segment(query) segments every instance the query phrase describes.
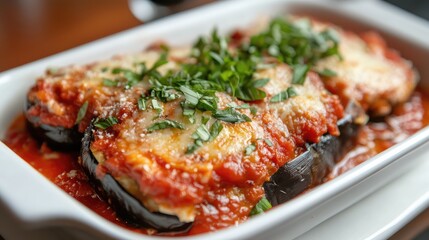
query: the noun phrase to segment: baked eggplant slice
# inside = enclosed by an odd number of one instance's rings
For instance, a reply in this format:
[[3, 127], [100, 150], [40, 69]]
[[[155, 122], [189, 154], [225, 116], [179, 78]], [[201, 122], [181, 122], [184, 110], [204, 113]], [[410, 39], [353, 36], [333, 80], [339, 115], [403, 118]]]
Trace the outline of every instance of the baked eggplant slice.
[[[138, 54], [116, 56], [111, 59], [80, 66], [69, 66], [61, 68], [47, 70], [45, 75], [41, 76], [27, 93], [24, 111], [30, 131], [34, 133], [34, 137], [47, 142], [54, 150], [79, 150], [83, 133], [92, 119], [102, 112], [116, 104], [125, 98], [137, 98], [148, 89], [144, 83], [133, 83], [133, 89], [126, 88], [130, 77], [126, 73], [131, 74], [134, 80], [138, 79], [143, 65], [148, 69], [155, 64], [159, 57], [159, 51], [149, 50]], [[174, 60], [163, 70], [165, 71], [175, 67]], [[178, 56], [182, 54], [180, 50], [169, 55]], [[127, 106], [121, 106], [116, 109], [123, 109]]]
[[316, 28], [335, 28], [339, 39], [339, 50], [343, 59], [336, 57], [331, 57], [320, 60], [316, 65], [315, 68], [321, 75], [327, 89], [341, 98], [344, 105], [351, 100], [358, 102], [371, 117], [381, 117], [390, 114], [394, 106], [403, 103], [409, 99], [418, 82], [419, 78], [418, 74], [413, 67], [412, 63], [401, 57], [398, 52], [390, 48], [381, 36], [373, 32], [369, 32], [359, 35], [349, 32], [334, 26], [325, 24], [315, 21], [314, 24]]
[[[312, 186], [319, 184], [352, 143], [357, 130], [360, 124], [356, 123], [356, 115], [348, 114], [338, 122], [341, 135], [337, 137], [327, 134], [321, 137], [320, 142], [313, 144], [308, 144], [307, 151], [280, 168], [264, 186], [266, 196], [273, 205], [276, 205], [292, 198]], [[124, 187], [123, 182], [115, 178], [106, 171], [99, 169], [99, 163], [105, 160], [96, 152], [92, 152], [91, 145], [93, 142], [95, 133], [93, 124], [91, 124], [85, 132], [82, 142], [81, 157], [80, 162], [92, 182], [97, 190], [112, 206], [117, 211], [118, 215], [130, 223], [140, 226], [153, 228], [161, 232], [178, 232], [187, 231], [191, 226], [193, 222], [181, 222], [177, 216], [153, 211], [148, 209], [135, 194], [129, 191], [130, 187]], [[348, 108], [347, 112], [353, 111], [356, 114], [360, 109], [352, 109]]]
[[338, 122], [338, 126], [341, 134], [337, 137], [329, 135], [324, 135], [319, 143], [309, 144], [306, 151], [291, 161], [282, 166], [264, 185], [265, 193], [267, 198], [274, 207], [291, 199], [310, 187], [315, 186], [323, 182], [324, 177], [330, 172], [335, 165], [353, 145], [353, 142], [360, 125], [355, 120], [351, 114], [347, 115]]
[[156, 212], [149, 211], [142, 203], [129, 193], [109, 174], [105, 174], [101, 177], [97, 175], [96, 171], [98, 163], [90, 149], [90, 145], [93, 138], [92, 134], [93, 124], [90, 124], [86, 131], [82, 140], [81, 156], [80, 163], [83, 167], [86, 173], [97, 192], [105, 198], [117, 212], [118, 216], [127, 221], [128, 223], [136, 225], [155, 229], [160, 232], [186, 232], [191, 227], [192, 223], [188, 223], [180, 222], [178, 218], [174, 216]]
[[35, 106], [37, 104], [27, 99], [25, 106], [25, 113], [27, 124], [27, 128], [34, 138], [47, 143], [51, 148], [58, 150], [75, 150], [79, 149], [81, 141], [83, 134], [78, 131], [77, 124], [71, 128], [60, 126], [54, 126], [47, 124], [42, 123], [39, 116], [35, 115], [29, 114], [28, 110]]

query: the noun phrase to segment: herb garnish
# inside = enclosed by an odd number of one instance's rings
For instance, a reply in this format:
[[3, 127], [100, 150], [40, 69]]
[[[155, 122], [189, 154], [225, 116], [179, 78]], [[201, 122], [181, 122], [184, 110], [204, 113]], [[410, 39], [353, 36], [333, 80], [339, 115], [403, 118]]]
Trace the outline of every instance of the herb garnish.
[[149, 127], [146, 129], [150, 132], [152, 132], [154, 131], [168, 128], [185, 129], [183, 125], [182, 124], [178, 122], [173, 120], [165, 119], [166, 120], [162, 120], [153, 124]]
[[233, 108], [230, 107], [223, 110], [217, 110], [212, 116], [215, 118], [226, 122], [233, 123], [250, 122], [251, 120], [248, 116], [237, 111]]
[[103, 81], [103, 85], [106, 86], [111, 87], [115, 87], [119, 85], [119, 81], [115, 80], [111, 80], [111, 79], [104, 78]]
[[273, 142], [269, 139], [264, 139], [265, 143], [269, 146], [272, 147], [273, 146]]
[[317, 71], [318, 74], [325, 77], [333, 77], [337, 76], [337, 73], [334, 71], [330, 69], [324, 68], [326, 69], [324, 69], [321, 71]]
[[[298, 20], [293, 23], [281, 18], [277, 18], [271, 21], [267, 30], [250, 37], [250, 41], [243, 43], [232, 51], [228, 46], [229, 38], [219, 35], [215, 29], [209, 37], [201, 37], [193, 45], [188, 61], [180, 64], [180, 70], [172, 70], [162, 75], [156, 70], [167, 63], [167, 53], [162, 53], [159, 59], [149, 68], [143, 63], [138, 63], [135, 72], [129, 69], [119, 68], [112, 68], [110, 73], [119, 75], [115, 79], [126, 80], [124, 85], [127, 90], [142, 80], [147, 80], [150, 84], [150, 89], [137, 101], [138, 109], [147, 110], [148, 104], [158, 112], [158, 118], [162, 114], [163, 108], [160, 102], [164, 103], [180, 99], [183, 116], [187, 117], [191, 125], [196, 122], [195, 116], [198, 111], [217, 120], [208, 131], [208, 120], [204, 120], [193, 135], [194, 144], [188, 147], [188, 153], [193, 151], [204, 143], [214, 138], [215, 132], [220, 132], [222, 126], [221, 121], [231, 123], [251, 122], [251, 118], [239, 110], [248, 108], [253, 115], [257, 114], [257, 108], [248, 104], [243, 104], [239, 106], [230, 105], [223, 109], [218, 109], [219, 101], [216, 93], [222, 92], [242, 101], [250, 102], [265, 99], [267, 94], [261, 89], [270, 81], [266, 78], [262, 79], [255, 78], [255, 74], [258, 69], [274, 66], [280, 63], [287, 63], [292, 69], [292, 85], [300, 85], [304, 84], [308, 71], [321, 59], [331, 56], [336, 56], [340, 57], [338, 47], [338, 37], [335, 31], [329, 29], [319, 32], [313, 30], [309, 20]], [[292, 86], [272, 97], [269, 102], [281, 102], [297, 94]], [[163, 126], [172, 127], [171, 122], [159, 122], [156, 126]], [[106, 81], [107, 85], [115, 86], [113, 82]], [[211, 129], [216, 129], [212, 134]]]
[[251, 216], [257, 215], [263, 213], [268, 210], [272, 208], [272, 207], [271, 203], [267, 200], [265, 196], [263, 197], [262, 197], [260, 201], [256, 204], [254, 208], [251, 210], [250, 215]]
[[94, 123], [94, 126], [98, 128], [103, 129], [103, 130], [108, 128], [114, 125], [119, 123], [118, 119], [116, 117], [110, 116], [109, 117], [102, 119], [104, 118], [97, 118]]
[[138, 100], [138, 109], [141, 110], [146, 110], [146, 99], [144, 97], [140, 97]]
[[167, 64], [168, 63], [166, 53], [162, 53], [160, 57], [153, 65], [151, 68], [147, 69], [145, 63], [139, 63], [138, 65], [139, 69], [135, 71], [131, 70], [132, 69], [118, 68], [113, 68], [111, 71], [112, 74], [122, 74], [123, 78], [125, 78], [127, 81], [125, 85], [125, 89], [129, 89], [130, 88], [136, 84], [141, 81], [147, 76], [154, 76], [159, 77], [160, 75], [157, 69], [163, 65]]
[[194, 143], [187, 148], [186, 154], [190, 154], [203, 145], [204, 142], [208, 142], [211, 141], [217, 137], [222, 130], [224, 126], [219, 122], [221, 121], [215, 121], [211, 126], [209, 131], [203, 120], [203, 124], [200, 125], [192, 135], [193, 140], [194, 138]]
[[293, 87], [290, 87], [285, 90], [273, 96], [270, 101], [271, 102], [273, 103], [280, 102], [287, 100], [287, 99], [297, 95]]
[[156, 110], [158, 112], [158, 116], [160, 116], [162, 113], [163, 112], [163, 108], [156, 99], [151, 99], [152, 109]]
[[339, 39], [338, 35], [334, 30], [330, 29], [325, 30], [320, 33], [312, 29], [311, 22], [307, 19], [298, 20], [294, 22], [290, 22], [282, 18], [277, 18], [272, 20], [267, 30], [259, 34], [252, 36], [249, 44], [245, 48], [245, 49], [249, 55], [262, 56], [266, 54], [276, 58], [281, 62], [294, 66], [298, 64], [303, 64], [311, 66], [315, 64], [319, 60], [333, 55], [340, 57], [338, 47]]
[[248, 156], [252, 154], [250, 153], [253, 153], [256, 149], [256, 145], [253, 143], [252, 143], [246, 147], [245, 150], [245, 155]]
[[294, 84], [298, 84], [300, 85], [304, 84], [304, 83], [306, 76], [306, 75], [309, 70], [309, 66], [307, 65], [297, 64], [299, 65], [295, 65], [292, 67], [293, 71], [292, 83]]
[[88, 105], [88, 101], [85, 101], [80, 108], [78, 112], [77, 117], [75, 123], [75, 124], [79, 124], [85, 116], [87, 111]]

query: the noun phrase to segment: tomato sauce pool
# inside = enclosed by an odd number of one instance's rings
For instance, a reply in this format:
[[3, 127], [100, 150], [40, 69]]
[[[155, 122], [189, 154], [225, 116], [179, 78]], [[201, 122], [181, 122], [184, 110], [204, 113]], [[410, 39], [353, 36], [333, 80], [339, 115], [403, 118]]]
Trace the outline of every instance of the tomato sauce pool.
[[[115, 213], [106, 202], [99, 197], [89, 183], [83, 171], [77, 162], [78, 157], [78, 153], [70, 152], [66, 153], [53, 151], [44, 143], [41, 144], [31, 137], [27, 130], [24, 116], [21, 115], [16, 118], [7, 131], [4, 143], [35, 169], [52, 182], [71, 196], [101, 216], [110, 221], [121, 226], [140, 233], [149, 234], [153, 234], [153, 231], [132, 227], [118, 218]], [[358, 134], [356, 141], [353, 147], [334, 168], [325, 180], [327, 181], [358, 165], [371, 157], [408, 137], [425, 126], [429, 124], [429, 97], [418, 90], [412, 96], [409, 101], [396, 107], [391, 115], [379, 121], [372, 121], [361, 129]], [[195, 224], [190, 234], [201, 232], [207, 227], [200, 224]]]

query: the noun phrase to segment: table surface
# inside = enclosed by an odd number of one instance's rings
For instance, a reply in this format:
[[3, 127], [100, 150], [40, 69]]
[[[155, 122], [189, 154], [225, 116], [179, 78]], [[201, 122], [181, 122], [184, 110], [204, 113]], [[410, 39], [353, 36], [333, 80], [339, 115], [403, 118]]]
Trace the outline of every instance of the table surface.
[[[0, 0], [0, 72], [31, 62], [36, 60], [83, 44], [142, 24], [132, 13], [126, 0], [58, 0]], [[429, 19], [429, 1], [423, 0], [386, 0], [427, 19]], [[408, 239], [417, 233], [416, 229], [421, 231], [429, 220], [429, 209], [395, 235], [394, 239], [399, 239], [406, 235]], [[409, 235], [411, 230], [413, 234]]]
[[85, 0], [0, 0], [0, 52], [2, 57], [0, 57], [0, 72], [71, 48], [142, 24], [138, 19], [134, 17], [129, 8], [127, 0], [93, 0], [89, 1]]

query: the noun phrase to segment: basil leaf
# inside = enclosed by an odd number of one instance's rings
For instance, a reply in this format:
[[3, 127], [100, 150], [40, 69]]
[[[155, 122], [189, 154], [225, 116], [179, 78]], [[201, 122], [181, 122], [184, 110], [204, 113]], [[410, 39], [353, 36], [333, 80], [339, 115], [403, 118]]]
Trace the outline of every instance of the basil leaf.
[[190, 103], [195, 106], [197, 105], [201, 96], [200, 94], [185, 86], [180, 86], [180, 89], [185, 96], [186, 100]]
[[138, 109], [141, 110], [146, 110], [147, 108], [146, 103], [146, 99], [142, 97], [138, 99]]
[[103, 80], [103, 85], [106, 86], [111, 87], [115, 87], [119, 85], [119, 82], [118, 81], [105, 78]]
[[273, 142], [269, 139], [264, 139], [265, 143], [269, 146], [272, 147], [273, 146]]
[[299, 65], [295, 65], [291, 68], [293, 69], [293, 74], [292, 83], [295, 84], [300, 84], [300, 85], [304, 84], [305, 79], [308, 71], [309, 71], [309, 66], [307, 65], [297, 64]]
[[195, 133], [193, 134], [193, 138], [196, 139], [200, 139], [204, 142], [209, 140], [210, 138], [210, 133], [206, 126], [203, 124], [197, 128]]
[[201, 120], [202, 124], [205, 124], [203, 125], [207, 124], [207, 122], [211, 119], [209, 117], [203, 116], [202, 116]]
[[152, 72], [157, 69], [163, 65], [167, 64], [168, 62], [167, 58], [167, 54], [166, 53], [162, 53], [160, 57], [147, 72]]
[[151, 99], [152, 109], [156, 110], [159, 113], [157, 114], [161, 114], [163, 110], [162, 106], [159, 103], [156, 99]]
[[215, 121], [212, 125], [208, 131], [207, 127], [204, 124], [200, 125], [197, 129], [192, 135], [194, 142], [193, 144], [188, 146], [187, 149], [186, 154], [190, 154], [203, 145], [204, 142], [206, 142], [214, 140], [219, 134], [222, 130], [223, 128], [222, 124], [218, 121]]
[[110, 116], [108, 117], [103, 119], [97, 118], [95, 122], [94, 121], [94, 126], [98, 128], [103, 129], [103, 130], [108, 128], [119, 123], [118, 119], [115, 117]]
[[250, 212], [250, 216], [252, 216], [264, 213], [266, 211], [272, 208], [272, 207], [271, 203], [267, 200], [265, 196], [261, 198], [261, 199]]
[[268, 83], [270, 79], [268, 78], [265, 78], [261, 79], [255, 80], [252, 82], [252, 86], [256, 88], [260, 88], [264, 86]]
[[253, 153], [256, 148], [256, 145], [253, 143], [249, 145], [245, 148], [245, 155], [247, 156], [251, 155], [252, 151]]
[[330, 69], [324, 68], [326, 69], [321, 70], [323, 71], [318, 71], [317, 73], [322, 76], [327, 77], [333, 77], [337, 76], [337, 73], [334, 71]]
[[273, 96], [270, 101], [271, 102], [273, 103], [280, 102], [287, 100], [287, 99], [297, 95], [297, 94], [293, 88], [294, 87], [290, 87], [285, 90]]
[[251, 114], [255, 115], [257, 113], [258, 109], [256, 107], [252, 106], [251, 108], [250, 106], [250, 110]]
[[210, 128], [210, 130], [211, 140], [215, 139], [220, 133], [222, 131], [223, 127], [223, 126], [220, 121], [215, 121]]
[[248, 101], [262, 100], [263, 99], [266, 97], [266, 93], [262, 90], [255, 88], [243, 87], [245, 88], [238, 89], [238, 90], [236, 93], [236, 97], [241, 100]]
[[223, 110], [217, 110], [213, 115], [213, 117], [222, 121], [233, 123], [250, 122], [251, 120], [247, 115], [240, 113], [232, 108], [227, 108]]
[[173, 120], [172, 120], [167, 119], [160, 121], [153, 124], [149, 127], [146, 129], [150, 132], [152, 132], [154, 131], [168, 128], [185, 129], [183, 125], [182, 124], [178, 122]]
[[197, 104], [196, 108], [202, 111], [212, 111], [212, 112], [217, 110], [217, 103], [215, 98], [213, 97], [208, 96], [204, 96], [200, 98]]
[[77, 117], [75, 123], [75, 124], [79, 124], [82, 121], [86, 114], [88, 106], [88, 101], [85, 101], [80, 108], [78, 112]]

